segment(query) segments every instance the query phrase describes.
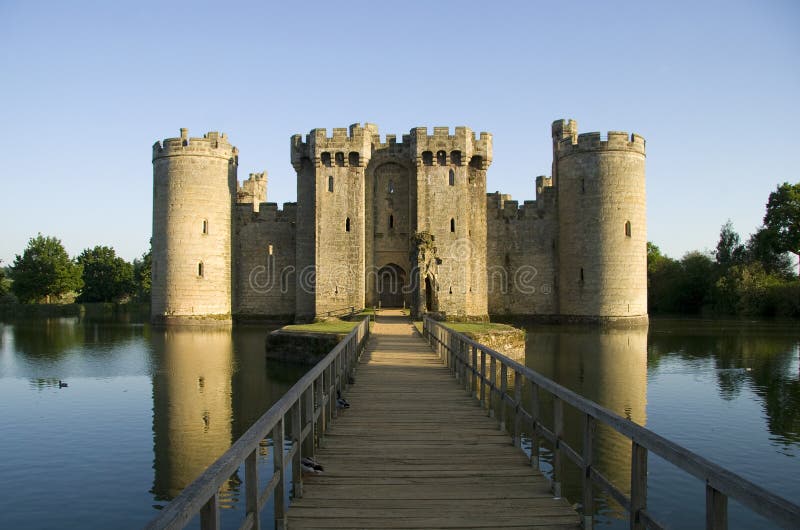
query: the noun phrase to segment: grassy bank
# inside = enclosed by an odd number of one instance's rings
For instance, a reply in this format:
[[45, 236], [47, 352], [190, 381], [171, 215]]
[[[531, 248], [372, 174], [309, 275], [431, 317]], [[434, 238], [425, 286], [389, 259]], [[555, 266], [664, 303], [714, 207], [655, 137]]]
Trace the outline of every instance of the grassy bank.
[[[445, 326], [457, 332], [466, 334], [470, 336], [480, 335], [500, 331], [519, 331], [519, 329], [506, 324], [486, 322], [481, 323], [463, 322], [440, 322]], [[423, 321], [414, 321], [414, 325], [421, 335], [423, 331]]]
[[326, 333], [348, 333], [359, 324], [359, 320], [347, 321], [336, 319], [328, 319], [328, 320], [306, 324], [294, 324], [285, 326], [281, 329], [286, 331], [295, 332]]

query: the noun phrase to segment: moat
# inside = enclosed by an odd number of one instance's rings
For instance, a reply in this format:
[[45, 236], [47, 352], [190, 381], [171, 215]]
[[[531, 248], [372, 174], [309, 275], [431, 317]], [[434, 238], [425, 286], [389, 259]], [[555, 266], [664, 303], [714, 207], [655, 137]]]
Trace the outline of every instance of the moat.
[[[221, 330], [160, 330], [138, 322], [80, 322], [74, 318], [0, 323], [0, 448], [5, 456], [1, 463], [0, 528], [94, 527], [138, 528], [245, 430], [304, 373], [304, 367], [265, 361], [263, 347], [266, 329], [250, 327]], [[537, 371], [791, 500], [800, 496], [800, 376], [800, 331], [795, 323], [652, 319], [649, 329], [614, 330], [580, 327], [529, 327], [525, 363]], [[658, 517], [678, 529], [703, 527], [703, 485], [653, 458], [650, 464], [649, 503]], [[629, 446], [602, 431], [597, 465], [622, 485], [629, 471]], [[600, 521], [615, 529], [628, 526], [615, 506], [599, 499]], [[733, 503], [730, 528], [769, 527]], [[224, 494], [227, 511], [241, 509], [243, 502], [235, 477]], [[568, 496], [580, 490], [576, 472], [565, 488]]]

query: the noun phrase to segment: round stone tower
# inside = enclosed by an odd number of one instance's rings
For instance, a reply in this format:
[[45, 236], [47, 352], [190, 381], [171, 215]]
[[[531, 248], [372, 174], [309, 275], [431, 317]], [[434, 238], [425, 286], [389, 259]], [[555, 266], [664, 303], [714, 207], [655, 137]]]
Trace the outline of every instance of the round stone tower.
[[236, 197], [238, 152], [223, 133], [209, 132], [202, 138], [189, 138], [187, 129], [181, 129], [181, 138], [170, 138], [153, 145], [153, 180], [152, 291], [152, 318], [154, 322], [231, 322], [231, 269], [232, 208]]
[[647, 322], [645, 141], [640, 135], [611, 131], [604, 141], [599, 133], [578, 134], [575, 120], [560, 120], [553, 123], [554, 161], [553, 176], [557, 194], [559, 225], [558, 247], [559, 275], [558, 281], [559, 313], [567, 319], [583, 320]]

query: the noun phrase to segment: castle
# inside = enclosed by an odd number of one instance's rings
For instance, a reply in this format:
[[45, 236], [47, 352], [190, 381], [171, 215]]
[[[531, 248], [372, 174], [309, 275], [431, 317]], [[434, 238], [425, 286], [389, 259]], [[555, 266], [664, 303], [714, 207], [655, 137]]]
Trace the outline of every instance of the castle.
[[187, 131], [153, 145], [152, 319], [157, 322], [208, 321], [227, 322], [234, 318], [308, 321], [364, 307], [409, 307], [416, 316], [427, 312], [455, 320], [484, 320], [490, 316], [531, 316], [572, 321], [621, 321], [635, 324], [647, 320], [645, 167], [645, 141], [640, 135], [618, 132], [578, 134], [575, 120], [559, 120], [552, 124], [553, 163], [551, 177], [536, 177], [536, 199], [519, 204], [508, 195], [486, 192], [486, 173], [492, 161], [492, 135], [462, 127], [435, 127], [430, 135], [425, 127], [414, 128], [399, 141], [393, 134], [382, 139], [373, 123], [334, 129], [330, 137], [324, 128], [291, 137], [291, 162], [297, 174], [297, 203], [267, 203], [267, 173], [253, 173], [240, 185], [237, 179], [238, 151], [223, 133], [209, 132], [202, 138], [190, 138]]

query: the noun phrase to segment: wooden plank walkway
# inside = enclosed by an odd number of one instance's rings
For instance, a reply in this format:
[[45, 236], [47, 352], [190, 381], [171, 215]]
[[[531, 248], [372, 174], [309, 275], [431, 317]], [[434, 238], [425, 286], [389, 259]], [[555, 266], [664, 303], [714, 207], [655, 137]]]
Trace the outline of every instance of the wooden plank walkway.
[[352, 408], [341, 412], [315, 457], [325, 468], [324, 474], [305, 477], [303, 497], [292, 501], [288, 514], [289, 529], [337, 528], [579, 528], [579, 516], [564, 499], [553, 499], [546, 478], [532, 468], [523, 453], [512, 446], [510, 437], [497, 426], [455, 382], [448, 370], [400, 312], [381, 311], [356, 374], [356, 381], [346, 396]]

